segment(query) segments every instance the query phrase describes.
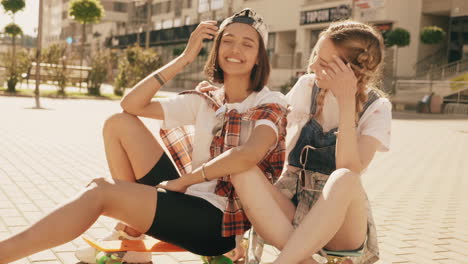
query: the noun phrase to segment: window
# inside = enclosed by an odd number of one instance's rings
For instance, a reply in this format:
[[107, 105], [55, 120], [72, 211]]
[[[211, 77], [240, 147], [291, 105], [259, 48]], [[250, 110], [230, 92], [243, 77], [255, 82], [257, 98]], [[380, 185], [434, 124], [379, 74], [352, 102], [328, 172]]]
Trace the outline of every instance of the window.
[[187, 8], [192, 8], [192, 0], [186, 0], [185, 3], [184, 7]]
[[127, 3], [120, 2], [116, 2], [115, 1], [113, 10], [116, 12], [127, 12]]
[[181, 26], [181, 18], [175, 18], [174, 21], [174, 27], [178, 27]]
[[153, 4], [152, 9], [152, 14], [154, 15], [158, 15], [162, 13], [161, 10], [162, 12], [162, 3], [158, 2], [160, 3]]
[[224, 0], [211, 0], [211, 10], [215, 10], [222, 9], [224, 5]]
[[201, 13], [203, 13], [209, 11], [210, 7], [209, 6], [209, 1], [207, 0], [199, 0], [198, 8], [198, 12]]
[[161, 21], [159, 21], [155, 23], [155, 28], [156, 30], [160, 30], [162, 28], [162, 24]]
[[173, 20], [169, 19], [170, 20], [164, 20], [162, 24], [162, 28], [165, 29], [174, 27], [173, 26]]
[[167, 3], [166, 1], [166, 13], [170, 13], [171, 11], [172, 5], [172, 1], [168, 1]]
[[273, 54], [275, 53], [276, 39], [276, 33], [269, 33], [268, 36], [267, 49], [267, 53], [270, 58], [272, 58]]
[[184, 25], [190, 25], [191, 21], [191, 20], [190, 16], [185, 16], [184, 23]]

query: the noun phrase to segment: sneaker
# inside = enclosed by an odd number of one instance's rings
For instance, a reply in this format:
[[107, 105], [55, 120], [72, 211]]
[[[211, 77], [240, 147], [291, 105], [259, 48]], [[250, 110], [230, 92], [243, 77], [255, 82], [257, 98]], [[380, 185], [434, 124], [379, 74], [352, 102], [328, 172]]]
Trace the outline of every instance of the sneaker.
[[[80, 248], [76, 250], [75, 254], [76, 258], [85, 263], [96, 264], [96, 257], [100, 251], [90, 246], [86, 246]], [[127, 251], [122, 258], [123, 262], [130, 263], [147, 263], [152, 261], [152, 256], [151, 252], [143, 252]], [[142, 240], [146, 237], [143, 233], [140, 237], [133, 237], [120, 230], [113, 230], [109, 236], [102, 239], [103, 241], [116, 240]]]

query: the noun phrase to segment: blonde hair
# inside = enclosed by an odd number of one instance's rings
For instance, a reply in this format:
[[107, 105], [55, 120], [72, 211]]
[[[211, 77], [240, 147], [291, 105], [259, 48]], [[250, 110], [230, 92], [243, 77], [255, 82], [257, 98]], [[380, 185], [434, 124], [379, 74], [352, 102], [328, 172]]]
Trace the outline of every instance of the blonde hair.
[[[349, 62], [357, 78], [356, 107], [356, 113], [361, 112], [364, 104], [368, 98], [366, 91], [367, 87], [373, 89], [383, 96], [385, 94], [377, 88], [380, 84], [381, 80], [381, 67], [384, 56], [384, 44], [382, 36], [376, 29], [369, 25], [362, 23], [349, 20], [332, 23], [328, 28], [320, 33], [320, 37], [324, 36], [329, 38], [333, 43], [337, 49], [341, 51], [346, 63]], [[317, 107], [315, 116], [317, 116], [322, 112], [325, 96], [329, 89], [322, 89], [317, 96]], [[308, 70], [310, 74], [310, 66], [315, 62], [317, 55], [316, 47], [314, 48], [309, 61]]]

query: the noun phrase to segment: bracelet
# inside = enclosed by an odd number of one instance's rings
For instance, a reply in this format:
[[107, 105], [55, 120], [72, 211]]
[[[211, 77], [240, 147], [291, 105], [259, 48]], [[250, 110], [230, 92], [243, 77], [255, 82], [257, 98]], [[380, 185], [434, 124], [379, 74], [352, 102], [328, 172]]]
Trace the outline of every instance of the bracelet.
[[201, 168], [202, 178], [205, 179], [203, 180], [207, 182], [209, 181], [207, 177], [206, 176], [205, 171], [205, 167], [206, 163], [203, 163], [202, 167]]
[[163, 86], [166, 82], [165, 78], [163, 76], [160, 72], [158, 72], [152, 76], [158, 81], [161, 86]]

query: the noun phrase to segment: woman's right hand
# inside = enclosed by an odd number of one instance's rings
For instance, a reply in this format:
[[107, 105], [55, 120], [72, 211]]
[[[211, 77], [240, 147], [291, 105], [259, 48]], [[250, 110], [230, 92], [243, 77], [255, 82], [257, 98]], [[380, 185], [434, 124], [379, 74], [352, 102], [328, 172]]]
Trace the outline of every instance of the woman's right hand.
[[198, 55], [203, 45], [203, 39], [213, 39], [217, 34], [218, 27], [216, 25], [218, 21], [205, 21], [200, 23], [197, 27], [191, 34], [186, 47], [183, 53], [183, 55], [188, 61], [190, 63], [194, 61]]

